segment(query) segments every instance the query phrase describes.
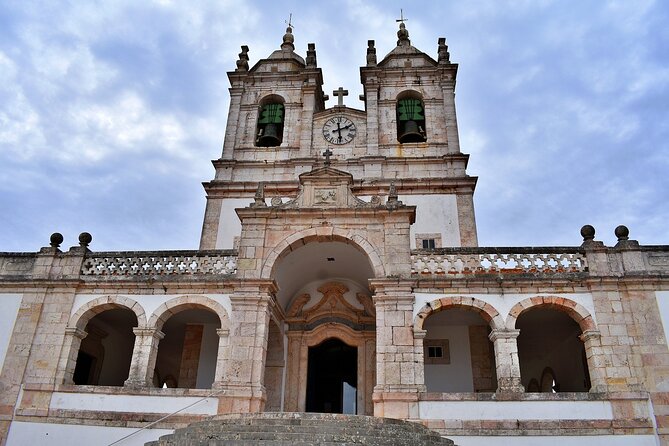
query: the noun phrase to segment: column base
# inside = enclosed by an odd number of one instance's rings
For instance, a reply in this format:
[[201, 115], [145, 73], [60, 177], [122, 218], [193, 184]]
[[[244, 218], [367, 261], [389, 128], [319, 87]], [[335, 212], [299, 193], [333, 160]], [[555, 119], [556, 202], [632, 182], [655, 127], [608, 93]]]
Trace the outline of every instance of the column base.
[[375, 387], [372, 398], [374, 406], [374, 416], [406, 420], [409, 419], [419, 419], [419, 414], [418, 405], [420, 393], [425, 391], [424, 386], [393, 386], [393, 389]]
[[211, 390], [218, 390], [218, 414], [231, 413], [258, 413], [264, 410], [266, 402], [266, 392], [264, 387], [239, 386], [223, 383], [215, 382]]
[[517, 378], [498, 378], [498, 384], [497, 393], [525, 393], [525, 389], [521, 382], [521, 378]]

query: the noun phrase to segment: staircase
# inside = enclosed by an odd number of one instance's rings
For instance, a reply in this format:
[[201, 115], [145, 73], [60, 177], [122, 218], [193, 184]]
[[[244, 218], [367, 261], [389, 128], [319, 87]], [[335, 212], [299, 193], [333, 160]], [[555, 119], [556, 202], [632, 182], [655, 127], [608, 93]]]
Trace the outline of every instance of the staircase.
[[163, 436], [157, 441], [149, 442], [144, 446], [191, 446], [195, 445], [218, 446], [245, 446], [256, 445], [260, 446], [357, 445], [382, 446], [399, 445], [403, 446], [454, 445], [453, 441], [447, 439], [419, 424], [393, 419], [351, 415], [310, 413], [259, 413], [257, 414], [234, 414], [218, 415], [203, 421], [194, 423], [171, 434]]

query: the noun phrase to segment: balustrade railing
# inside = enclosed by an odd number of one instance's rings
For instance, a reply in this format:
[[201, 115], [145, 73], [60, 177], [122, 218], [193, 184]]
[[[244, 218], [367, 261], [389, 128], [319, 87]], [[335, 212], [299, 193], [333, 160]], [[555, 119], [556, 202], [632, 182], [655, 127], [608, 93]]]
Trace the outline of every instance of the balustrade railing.
[[174, 251], [152, 252], [97, 252], [87, 254], [81, 269], [82, 275], [106, 276], [171, 275], [228, 275], [235, 274], [237, 269], [237, 252], [228, 250], [226, 251]]
[[413, 250], [411, 256], [412, 267], [411, 271], [412, 275], [465, 275], [498, 273], [509, 274], [585, 272], [587, 271], [587, 262], [585, 253], [578, 248], [442, 248], [430, 251], [424, 250]]

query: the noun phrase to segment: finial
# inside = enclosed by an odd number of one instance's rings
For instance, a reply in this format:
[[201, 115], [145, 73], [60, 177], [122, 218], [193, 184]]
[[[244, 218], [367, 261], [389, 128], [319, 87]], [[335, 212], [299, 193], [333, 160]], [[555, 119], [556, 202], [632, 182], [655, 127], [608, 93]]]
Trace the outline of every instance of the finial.
[[337, 97], [338, 98], [338, 102], [337, 106], [339, 107], [343, 107], [344, 105], [343, 100], [344, 96], [346, 96], [350, 93], [346, 90], [341, 87], [337, 88], [339, 89], [333, 91], [333, 95]]
[[64, 239], [62, 234], [57, 232], [50, 235], [50, 246], [54, 248], [58, 248], [63, 241]]
[[450, 54], [448, 51], [448, 46], [446, 43], [446, 39], [441, 36], [438, 40], [438, 62], [441, 64], [446, 64], [450, 63]]
[[619, 242], [629, 240], [629, 230], [626, 226], [622, 225], [620, 225], [615, 228], [614, 233], [616, 236]]
[[91, 242], [92, 240], [92, 235], [87, 232], [83, 232], [79, 235], [78, 239], [81, 247], [87, 248]]
[[585, 225], [581, 228], [580, 233], [583, 238], [583, 241], [586, 242], [594, 240], [595, 234], [595, 228], [591, 225]]
[[390, 184], [386, 206], [389, 209], [395, 209], [404, 206], [403, 202], [398, 199], [398, 195], [394, 181], [390, 183]]
[[311, 68], [315, 68], [317, 67], [317, 63], [315, 45], [314, 43], [308, 43], [307, 55], [306, 60], [306, 66]]
[[333, 154], [329, 147], [323, 152], [323, 156], [325, 156], [324, 166], [327, 167], [331, 165], [331, 161], [330, 158]]
[[261, 181], [258, 185], [257, 189], [254, 196], [254, 202], [249, 206], [252, 208], [262, 207], [266, 207], [264, 191], [264, 183], [262, 182]]
[[407, 30], [404, 22], [408, 20], [403, 17], [403, 11], [401, 8], [401, 15], [400, 19], [396, 19], [396, 22], [400, 22], [399, 30], [397, 33], [398, 38], [397, 45], [399, 46], [410, 45], [409, 34]]
[[376, 66], [377, 64], [377, 59], [375, 45], [375, 41], [373, 40], [368, 40], [367, 56], [366, 57], [367, 66]]
[[283, 38], [283, 42], [281, 48], [285, 50], [289, 48], [292, 52], [295, 49], [294, 44], [294, 37], [292, 33], [294, 27], [292, 24], [292, 13], [290, 13], [289, 18], [287, 22], [286, 34], [284, 34]]
[[236, 63], [237, 67], [236, 71], [248, 71], [249, 65], [248, 61], [249, 61], [248, 53], [249, 49], [249, 47], [245, 45], [242, 45], [241, 48], [242, 51], [239, 54], [239, 59]]

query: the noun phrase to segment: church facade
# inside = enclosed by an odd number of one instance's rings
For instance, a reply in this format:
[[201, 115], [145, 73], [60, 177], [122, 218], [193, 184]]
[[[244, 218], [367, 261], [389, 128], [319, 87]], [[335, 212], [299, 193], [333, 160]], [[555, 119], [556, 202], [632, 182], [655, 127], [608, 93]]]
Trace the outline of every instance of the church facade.
[[462, 445], [669, 445], [669, 350], [667, 346], [669, 315], [669, 246], [641, 246], [623, 225], [616, 228], [617, 244], [611, 248], [595, 240], [595, 228], [583, 226], [580, 240], [571, 247], [478, 247], [473, 198], [477, 178], [467, 175], [468, 156], [460, 151], [454, 96], [457, 72], [443, 37], [438, 40], [436, 59], [412, 46], [405, 25], [401, 23], [396, 47], [383, 58], [377, 57], [374, 41], [368, 41], [366, 65], [360, 68], [364, 111], [343, 106], [344, 88], [333, 91], [338, 103], [328, 109], [314, 43], [308, 45], [305, 59], [296, 52], [290, 26], [279, 49], [250, 67], [247, 46], [243, 46], [230, 80], [230, 107], [221, 157], [214, 161], [215, 178], [204, 184], [207, 200], [199, 250], [186, 251], [91, 252], [91, 235], [82, 233], [78, 245], [61, 251], [62, 236], [56, 233], [38, 253], [0, 253], [0, 437], [2, 444], [140, 444], [215, 414], [266, 412], [325, 412], [396, 418], [421, 423]]

